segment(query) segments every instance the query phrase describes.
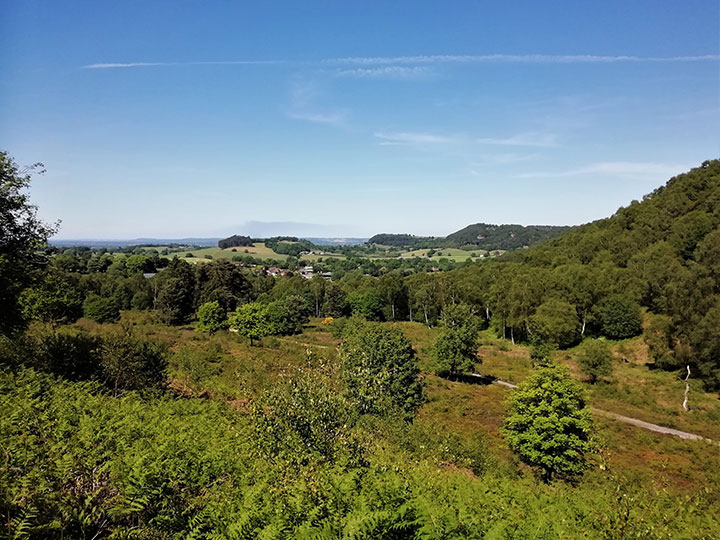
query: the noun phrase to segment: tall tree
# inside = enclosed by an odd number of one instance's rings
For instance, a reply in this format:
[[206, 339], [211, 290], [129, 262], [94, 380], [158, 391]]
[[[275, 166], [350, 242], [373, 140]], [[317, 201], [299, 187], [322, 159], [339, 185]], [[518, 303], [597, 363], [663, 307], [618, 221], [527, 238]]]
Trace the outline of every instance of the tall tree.
[[24, 322], [18, 300], [23, 289], [32, 284], [37, 270], [44, 263], [37, 251], [57, 229], [57, 225], [49, 225], [41, 221], [37, 216], [37, 207], [30, 203], [29, 196], [24, 192], [30, 184], [31, 174], [44, 172], [42, 164], [38, 163], [21, 170], [10, 156], [5, 152], [0, 152], [0, 307], [0, 335], [8, 335], [21, 328]]

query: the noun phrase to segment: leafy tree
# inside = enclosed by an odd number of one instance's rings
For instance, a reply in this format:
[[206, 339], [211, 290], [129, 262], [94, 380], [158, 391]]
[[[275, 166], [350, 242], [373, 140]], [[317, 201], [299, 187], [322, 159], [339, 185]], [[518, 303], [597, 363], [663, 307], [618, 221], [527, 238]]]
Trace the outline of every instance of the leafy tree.
[[562, 348], [569, 347], [578, 341], [581, 330], [575, 307], [568, 303], [560, 300], [550, 299], [538, 307], [536, 313], [531, 317], [530, 322], [531, 337], [533, 341], [543, 343], [553, 343]]
[[212, 302], [207, 302], [201, 305], [197, 314], [198, 321], [197, 328], [199, 331], [212, 334], [226, 327], [227, 323], [227, 316], [226, 312], [217, 301]]
[[135, 390], [158, 389], [164, 388], [166, 383], [167, 353], [165, 345], [140, 339], [128, 334], [112, 334], [103, 338], [100, 354], [100, 362], [102, 370], [102, 378], [106, 385], [111, 388], [116, 396], [123, 391]]
[[324, 290], [324, 297], [322, 305], [322, 315], [329, 317], [342, 317], [346, 312], [347, 303], [346, 302], [346, 296], [341, 286], [332, 282], [328, 282]]
[[251, 285], [239, 267], [227, 260], [221, 259], [209, 264], [198, 265], [196, 274], [197, 294], [197, 303], [203, 303], [217, 301], [225, 311], [233, 311], [240, 304], [249, 300]]
[[622, 295], [614, 295], [605, 300], [600, 308], [601, 330], [603, 335], [611, 339], [623, 339], [635, 336], [640, 334], [642, 330], [642, 321], [641, 308], [635, 301]]
[[503, 432], [511, 449], [515, 451], [523, 461], [538, 469], [543, 480], [548, 481], [555, 477], [571, 479], [581, 474], [586, 468], [586, 454], [592, 450], [591, 440], [592, 418], [583, 398], [582, 389], [570, 377], [569, 370], [560, 366], [537, 368], [533, 374], [512, 393]]
[[382, 297], [376, 289], [369, 289], [365, 291], [356, 291], [352, 292], [347, 295], [347, 302], [351, 309], [352, 315], [361, 317], [369, 321], [379, 321], [383, 320], [383, 307], [384, 305]]
[[87, 297], [83, 303], [83, 315], [87, 318], [99, 323], [116, 322], [120, 317], [120, 311], [114, 298], [103, 297], [93, 294]]
[[151, 272], [155, 270], [154, 264], [150, 258], [144, 255], [137, 254], [129, 256], [126, 260], [125, 264], [128, 274], [133, 274]]
[[311, 312], [311, 307], [305, 297], [298, 295], [288, 295], [282, 302], [288, 318], [291, 324], [291, 328], [289, 333], [293, 334], [302, 332], [303, 326], [309, 322], [309, 315]]
[[477, 354], [478, 345], [477, 336], [480, 325], [480, 320], [467, 305], [460, 304], [455, 306], [448, 306], [443, 310], [441, 321], [443, 328], [433, 345], [431, 355], [433, 361], [435, 373], [441, 376], [452, 378], [470, 372], [474, 372], [476, 364], [481, 361]]
[[190, 264], [178, 258], [174, 258], [169, 265], [161, 274], [162, 278], [157, 300], [157, 307], [163, 320], [168, 324], [184, 324], [194, 313], [194, 303], [195, 275]]
[[389, 319], [394, 321], [399, 310], [407, 304], [407, 288], [403, 282], [402, 275], [396, 271], [383, 275], [380, 279], [378, 284], [379, 292], [386, 302], [390, 307]]
[[601, 340], [589, 340], [584, 343], [579, 355], [578, 360], [581, 369], [589, 378], [591, 383], [595, 383], [599, 377], [612, 375], [612, 364], [613, 356], [609, 345], [605, 342]]
[[411, 418], [423, 402], [423, 385], [419, 377], [419, 368], [411, 343], [399, 329], [385, 328], [379, 324], [358, 322], [353, 330], [344, 332], [345, 338], [342, 346], [341, 377], [345, 385], [350, 399], [360, 413], [382, 415], [397, 410], [407, 418]]
[[5, 152], [0, 152], [0, 307], [0, 335], [9, 335], [21, 328], [24, 324], [19, 298], [22, 290], [32, 284], [36, 271], [44, 261], [36, 252], [56, 231], [56, 226], [45, 224], [37, 216], [37, 207], [30, 203], [29, 196], [24, 192], [29, 186], [31, 173], [43, 173], [42, 164], [38, 163], [23, 170], [19, 169], [14, 160]]
[[74, 322], [82, 315], [83, 297], [78, 288], [77, 281], [61, 271], [54, 269], [50, 269], [36, 286], [25, 290], [20, 297], [20, 302], [25, 320], [37, 320], [65, 324]]
[[230, 328], [236, 329], [240, 335], [244, 336], [250, 339], [251, 346], [255, 343], [253, 341], [269, 334], [267, 311], [266, 307], [259, 303], [250, 303], [238, 307], [234, 314], [230, 317], [229, 322]]

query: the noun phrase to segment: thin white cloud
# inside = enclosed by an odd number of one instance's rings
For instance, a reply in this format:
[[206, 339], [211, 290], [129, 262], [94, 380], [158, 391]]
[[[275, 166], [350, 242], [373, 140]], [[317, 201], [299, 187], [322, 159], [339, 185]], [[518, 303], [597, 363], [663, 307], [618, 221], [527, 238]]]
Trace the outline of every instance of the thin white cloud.
[[677, 56], [667, 57], [649, 57], [622, 55], [611, 56], [603, 55], [555, 55], [533, 54], [512, 55], [508, 54], [492, 54], [490, 55], [428, 55], [406, 56], [372, 57], [352, 57], [328, 59], [324, 62], [335, 64], [365, 65], [408, 64], [478, 63], [521, 63], [546, 64], [597, 63], [638, 62], [682, 62], [715, 61], [720, 60], [720, 55]]
[[431, 72], [427, 67], [413, 66], [414, 67], [400, 66], [385, 66], [381, 67], [343, 69], [335, 72], [338, 77], [346, 77], [366, 79], [382, 79], [405, 80], [411, 80], [428, 77]]
[[314, 123], [334, 126], [338, 127], [346, 125], [346, 115], [343, 113], [332, 113], [328, 114], [304, 112], [288, 112], [287, 116], [293, 119], [307, 121]]
[[285, 61], [279, 60], [237, 60], [235, 61], [211, 61], [189, 62], [139, 62], [117, 63], [97, 63], [80, 66], [84, 69], [109, 69], [126, 68], [149, 67], [193, 66], [232, 65], [268, 65], [285, 63]]
[[[404, 56], [346, 57], [330, 58], [319, 61], [255, 60], [206, 61], [184, 62], [149, 62], [145, 61], [131, 62], [110, 62], [94, 63], [80, 66], [84, 69], [110, 69], [181, 66], [226, 65], [263, 65], [282, 64], [305, 65], [321, 64], [369, 66], [447, 64], [498, 63], [550, 64], [627, 63], [712, 62], [720, 61], [720, 55], [714, 54], [687, 56], [671, 56], [665, 57], [622, 55], [558, 55], [536, 54], [490, 54], [486, 55], [426, 55]], [[380, 76], [381, 72], [368, 71], [363, 75], [358, 70], [355, 76]], [[352, 70], [346, 70], [351, 77]], [[395, 69], [395, 73], [401, 73]], [[386, 76], [392, 72], [386, 72]]]
[[316, 103], [321, 95], [320, 91], [315, 83], [308, 81], [296, 81], [291, 85], [290, 110], [286, 113], [289, 118], [337, 127], [346, 126], [347, 114], [345, 110], [320, 111]]
[[392, 133], [376, 132], [374, 136], [381, 140], [380, 145], [410, 145], [443, 144], [455, 142], [455, 138], [428, 133], [410, 132], [396, 132]]
[[524, 173], [516, 175], [517, 178], [561, 178], [591, 175], [598, 175], [639, 178], [652, 177], [668, 178], [691, 168], [693, 165], [683, 164], [673, 164], [653, 162], [597, 162], [586, 166], [559, 172], [538, 172]]
[[472, 163], [473, 167], [480, 167], [486, 165], [504, 165], [527, 161], [537, 158], [540, 154], [535, 153], [531, 154], [505, 153], [499, 153], [497, 154], [481, 154], [475, 157], [475, 162]]
[[483, 144], [510, 146], [545, 147], [546, 148], [558, 147], [557, 135], [550, 133], [543, 133], [529, 132], [519, 134], [505, 138], [494, 138], [488, 137], [476, 139], [476, 142]]

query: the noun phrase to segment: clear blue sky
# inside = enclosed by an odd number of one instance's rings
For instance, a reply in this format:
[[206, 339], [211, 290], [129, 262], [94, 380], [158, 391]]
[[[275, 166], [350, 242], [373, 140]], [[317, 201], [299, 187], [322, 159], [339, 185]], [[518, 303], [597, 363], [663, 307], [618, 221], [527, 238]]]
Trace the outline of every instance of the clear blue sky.
[[31, 194], [45, 220], [63, 219], [59, 238], [104, 238], [218, 236], [234, 233], [362, 236], [385, 232], [444, 235], [470, 223], [577, 224], [603, 217], [667, 181], [669, 177], [720, 154], [720, 14], [717, 0], [664, 1], [390, 2], [319, 2], [143, 1], [101, 2], [4, 0], [0, 5], [0, 145], [23, 164], [43, 160], [49, 172], [33, 181]]

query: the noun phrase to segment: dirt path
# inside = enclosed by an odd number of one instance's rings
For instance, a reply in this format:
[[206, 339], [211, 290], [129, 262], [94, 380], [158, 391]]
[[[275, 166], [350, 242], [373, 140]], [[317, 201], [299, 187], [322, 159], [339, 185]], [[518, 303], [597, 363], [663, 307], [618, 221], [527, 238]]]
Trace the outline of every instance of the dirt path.
[[[614, 419], [618, 421], [637, 426], [654, 432], [671, 435], [690, 440], [702, 440], [716, 444], [720, 444], [712, 440], [699, 435], [647, 422], [634, 418], [603, 410], [592, 407], [590, 409], [593, 413]], [[473, 377], [479, 378], [508, 388], [515, 389], [517, 385], [497, 379], [491, 379], [486, 376], [478, 374], [472, 374]]]

